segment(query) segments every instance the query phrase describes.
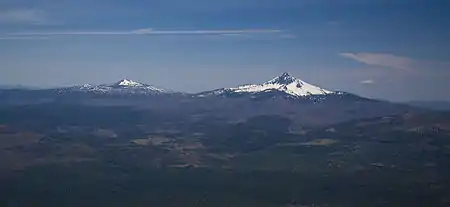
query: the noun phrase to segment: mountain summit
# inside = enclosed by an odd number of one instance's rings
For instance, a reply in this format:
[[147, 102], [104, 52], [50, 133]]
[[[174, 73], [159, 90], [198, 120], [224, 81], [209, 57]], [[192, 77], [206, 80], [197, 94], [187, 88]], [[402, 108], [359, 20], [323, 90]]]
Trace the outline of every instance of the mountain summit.
[[254, 84], [244, 85], [233, 88], [225, 88], [200, 94], [200, 96], [218, 95], [233, 94], [256, 94], [272, 92], [281, 92], [297, 98], [302, 97], [314, 95], [321, 95], [334, 94], [335, 92], [324, 89], [317, 86], [312, 85], [292, 76], [288, 73], [284, 73], [262, 84]]
[[147, 84], [144, 84], [137, 82], [127, 79], [124, 79], [119, 81], [114, 84], [113, 85], [113, 86], [122, 87], [140, 87], [145, 85]]
[[265, 84], [289, 84], [295, 81], [295, 80], [299, 80], [296, 78], [291, 76], [289, 73], [286, 72], [280, 75], [281, 76], [275, 77], [275, 78], [271, 80], [266, 82]]

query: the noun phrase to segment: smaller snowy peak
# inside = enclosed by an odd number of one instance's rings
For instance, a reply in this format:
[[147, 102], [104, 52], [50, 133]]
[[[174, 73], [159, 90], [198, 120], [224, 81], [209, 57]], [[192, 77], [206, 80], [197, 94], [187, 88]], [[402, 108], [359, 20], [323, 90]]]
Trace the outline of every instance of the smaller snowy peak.
[[176, 92], [157, 87], [152, 85], [141, 83], [128, 79], [124, 79], [119, 81], [112, 84], [105, 84], [97, 85], [85, 84], [83, 85], [60, 89], [60, 93], [73, 92], [87, 92], [97, 94], [105, 94], [138, 95], [154, 95], [171, 94], [175, 94]]
[[124, 79], [110, 85], [100, 85], [104, 87], [109, 87], [115, 89], [119, 89], [129, 91], [134, 91], [138, 90], [143, 91], [152, 91], [158, 93], [171, 93], [171, 91], [165, 89], [159, 88], [155, 86], [138, 82], [128, 79]]
[[130, 87], [140, 87], [146, 85], [138, 82], [136, 82], [128, 79], [124, 79], [120, 81], [113, 85], [115, 86]]

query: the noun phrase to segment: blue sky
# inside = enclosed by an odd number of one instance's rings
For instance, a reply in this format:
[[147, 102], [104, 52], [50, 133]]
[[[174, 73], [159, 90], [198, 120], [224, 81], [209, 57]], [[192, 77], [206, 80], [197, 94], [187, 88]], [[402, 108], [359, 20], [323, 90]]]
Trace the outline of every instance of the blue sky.
[[139, 0], [131, 1], [95, 0], [0, 0], [0, 85], [24, 85], [46, 87], [72, 85], [86, 83], [107, 83], [127, 78], [176, 90], [193, 92], [248, 83], [260, 83], [285, 71], [306, 81], [329, 89], [343, 90], [369, 97], [398, 101], [413, 100], [450, 100], [450, 30], [449, 1], [379, 0], [211, 0]]

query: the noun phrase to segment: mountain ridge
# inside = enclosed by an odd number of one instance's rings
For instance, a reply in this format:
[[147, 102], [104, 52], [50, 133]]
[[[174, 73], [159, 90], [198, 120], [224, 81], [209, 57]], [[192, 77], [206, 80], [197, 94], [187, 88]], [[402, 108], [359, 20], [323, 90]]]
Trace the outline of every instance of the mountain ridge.
[[78, 104], [96, 106], [115, 106], [136, 107], [179, 116], [195, 117], [199, 118], [214, 117], [233, 121], [242, 120], [261, 115], [279, 115], [292, 118], [294, 125], [301, 126], [331, 124], [354, 119], [376, 117], [401, 113], [410, 110], [409, 106], [366, 98], [353, 94], [344, 92], [327, 90], [307, 83], [284, 72], [283, 74], [261, 84], [246, 85], [237, 88], [223, 89], [196, 94], [174, 92], [128, 79], [124, 79], [110, 84], [94, 85], [88, 84], [70, 87], [42, 90], [0, 90], [0, 104], [17, 104], [21, 105], [46, 103], [53, 104]]
[[[332, 91], [310, 84], [298, 78], [291, 76], [289, 73], [285, 72], [280, 75], [273, 78], [261, 84], [245, 84], [240, 86], [234, 87], [217, 89], [209, 91], [205, 91], [198, 93], [188, 93], [175, 91], [145, 83], [139, 82], [126, 78], [120, 80], [109, 84], [85, 84], [66, 87], [61, 87], [45, 89], [39, 89], [43, 91], [53, 91], [60, 95], [75, 93], [90, 93], [98, 95], [166, 95], [181, 94], [190, 95], [194, 98], [218, 96], [232, 97], [235, 96], [246, 95], [266, 97], [275, 96], [282, 96], [293, 99], [317, 99], [318, 96], [335, 95], [343, 95], [345, 92]], [[27, 90], [18, 88], [17, 90]]]

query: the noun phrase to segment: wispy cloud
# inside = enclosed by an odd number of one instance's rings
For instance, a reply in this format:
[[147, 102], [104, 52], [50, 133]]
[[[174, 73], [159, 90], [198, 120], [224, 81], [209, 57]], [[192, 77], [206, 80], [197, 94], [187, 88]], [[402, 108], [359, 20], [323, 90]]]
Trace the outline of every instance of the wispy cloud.
[[370, 65], [388, 67], [398, 69], [403, 69], [407, 70], [411, 68], [414, 64], [414, 60], [410, 58], [403, 57], [397, 56], [391, 54], [371, 53], [341, 53], [340, 55], [346, 58], [348, 58]]
[[359, 82], [362, 84], [373, 84], [376, 82], [374, 80], [368, 79], [369, 80], [363, 80]]
[[44, 37], [30, 36], [32, 37], [28, 36], [7, 36], [5, 37], [0, 37], [0, 41], [3, 40], [43, 40], [48, 39], [48, 37]]
[[48, 17], [45, 11], [37, 9], [26, 9], [20, 8], [22, 9], [16, 9], [0, 10], [0, 24], [38, 24], [36, 25], [43, 24], [48, 24], [51, 22]]
[[385, 67], [395, 69], [406, 70], [410, 71], [412, 70], [435, 69], [450, 69], [450, 63], [448, 62], [435, 61], [421, 60], [414, 59], [412, 58], [399, 56], [391, 54], [379, 53], [340, 53], [340, 56], [354, 60], [368, 65]]
[[76, 31], [54, 32], [30, 32], [10, 33], [9, 36], [61, 36], [68, 35], [66, 36], [85, 35], [228, 35], [251, 34], [260, 34], [281, 33], [283, 30], [261, 29], [256, 29], [234, 30], [154, 30], [150, 28], [146, 28], [142, 29], [123, 31]]

